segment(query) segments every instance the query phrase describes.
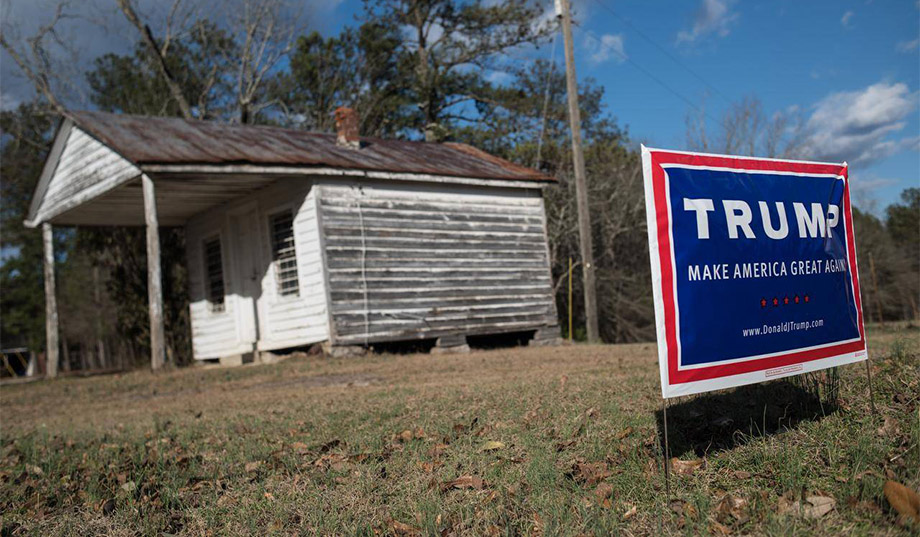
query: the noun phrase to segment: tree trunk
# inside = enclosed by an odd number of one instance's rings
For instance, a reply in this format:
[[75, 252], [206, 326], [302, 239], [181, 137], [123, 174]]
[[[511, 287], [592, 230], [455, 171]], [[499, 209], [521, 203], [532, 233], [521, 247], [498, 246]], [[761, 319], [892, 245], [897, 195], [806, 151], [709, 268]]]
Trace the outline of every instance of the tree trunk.
[[102, 308], [100, 276], [99, 266], [93, 266], [93, 273], [94, 297], [94, 304], [96, 312], [95, 325], [95, 333], [96, 343], [95, 347], [96, 363], [96, 368], [103, 369], [106, 367], [105, 351], [105, 346], [103, 334], [103, 327], [101, 315]]
[[69, 372], [71, 369], [69, 346], [68, 338], [65, 336], [62, 338], [63, 342], [63, 361], [61, 365], [61, 369], [66, 372]]

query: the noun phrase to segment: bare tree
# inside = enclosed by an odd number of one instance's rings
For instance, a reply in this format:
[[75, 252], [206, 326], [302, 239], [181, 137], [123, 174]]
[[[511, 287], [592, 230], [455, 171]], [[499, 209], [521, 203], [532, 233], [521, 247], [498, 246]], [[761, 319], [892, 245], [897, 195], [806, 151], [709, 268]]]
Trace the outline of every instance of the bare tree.
[[51, 20], [38, 28], [33, 36], [22, 38], [14, 26], [5, 22], [0, 30], [0, 44], [13, 60], [38, 93], [57, 114], [63, 114], [65, 110], [61, 95], [69, 86], [68, 77], [64, 76], [67, 70], [62, 67], [66, 62], [57, 57], [52, 49], [56, 47], [58, 51], [74, 55], [68, 44], [61, 36], [59, 27], [62, 21], [75, 16], [69, 12], [70, 4], [69, 0], [61, 0], [55, 6]]
[[158, 44], [149, 25], [144, 23], [141, 19], [131, 0], [115, 0], [127, 20], [135, 28], [168, 87], [172, 97], [176, 102], [182, 114], [185, 119], [193, 119], [192, 109], [184, 94], [183, 89], [169, 68], [167, 58], [173, 35], [173, 23], [183, 0], [174, 0], [173, 4], [166, 21], [164, 36]]
[[748, 96], [730, 106], [713, 129], [709, 130], [706, 120], [706, 111], [701, 108], [697, 114], [688, 115], [686, 122], [687, 128], [686, 136], [688, 148], [695, 151], [766, 157], [792, 157], [801, 156], [804, 151], [804, 143], [807, 138], [803, 120], [795, 109], [766, 116], [759, 98]]
[[[598, 254], [595, 258], [596, 269], [600, 333], [604, 341], [615, 342], [646, 340], [653, 337], [654, 317], [653, 307], [648, 295], [649, 273], [641, 165], [636, 153], [627, 151], [618, 141], [596, 141], [587, 147], [585, 155], [588, 187], [592, 216], [592, 231]], [[574, 178], [571, 169], [566, 168], [557, 173], [560, 187], [546, 190], [547, 227], [554, 284], [560, 313], [564, 318], [567, 305], [567, 295], [564, 290], [567, 285], [568, 258], [576, 259], [576, 267], [580, 264], [577, 239], [577, 210], [574, 199]], [[580, 293], [572, 294], [576, 302], [574, 309], [577, 324], [582, 321], [580, 310]], [[579, 291], [583, 283], [575, 271], [574, 288]]]
[[[299, 12], [289, 5], [289, 0], [238, 0], [224, 6], [226, 15], [220, 18], [200, 17], [199, 9], [187, 0], [175, 0], [165, 19], [162, 38], [156, 39], [150, 25], [135, 7], [136, 0], [115, 0], [127, 20], [136, 31], [185, 118], [203, 117], [208, 114], [208, 96], [212, 88], [220, 84], [233, 88], [237, 118], [242, 123], [251, 123], [259, 112], [274, 103], [264, 98], [266, 81], [272, 77], [280, 62], [293, 49], [295, 37], [301, 29]], [[170, 71], [168, 59], [171, 47], [175, 41], [186, 34], [204, 48], [210, 48], [211, 60], [206, 73], [201, 73], [203, 84], [194, 109], [177, 74]]]
[[242, 123], [251, 123], [257, 113], [274, 103], [266, 100], [260, 102], [266, 81], [282, 59], [288, 55], [294, 46], [294, 39], [301, 29], [300, 22], [300, 13], [294, 13], [286, 0], [240, 0], [239, 5], [231, 9], [227, 23], [234, 40], [233, 46], [223, 51], [227, 61], [236, 64], [235, 84], [237, 105], [239, 113], [238, 119]]

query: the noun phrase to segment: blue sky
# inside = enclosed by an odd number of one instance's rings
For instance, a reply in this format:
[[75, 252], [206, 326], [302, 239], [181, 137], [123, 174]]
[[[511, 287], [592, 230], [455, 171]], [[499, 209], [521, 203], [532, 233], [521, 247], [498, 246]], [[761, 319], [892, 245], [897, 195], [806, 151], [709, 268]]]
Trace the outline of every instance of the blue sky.
[[[850, 162], [855, 199], [867, 209], [878, 211], [896, 199], [904, 188], [920, 186], [920, 117], [917, 112], [920, 95], [920, 3], [913, 0], [891, 1], [763, 1], [697, 0], [681, 2], [654, 0], [574, 0], [576, 60], [579, 77], [592, 76], [605, 88], [607, 108], [630, 132], [635, 141], [659, 147], [686, 148], [686, 116], [701, 107], [709, 117], [720, 118], [730, 103], [751, 95], [760, 99], [767, 115], [777, 111], [798, 114], [806, 125], [813, 159]], [[353, 22], [362, 2], [349, 0], [328, 6], [316, 16], [323, 18], [322, 31], [333, 32]], [[511, 56], [516, 61], [532, 61], [533, 56], [551, 57], [551, 46]], [[562, 62], [562, 46], [556, 49], [556, 60]]]

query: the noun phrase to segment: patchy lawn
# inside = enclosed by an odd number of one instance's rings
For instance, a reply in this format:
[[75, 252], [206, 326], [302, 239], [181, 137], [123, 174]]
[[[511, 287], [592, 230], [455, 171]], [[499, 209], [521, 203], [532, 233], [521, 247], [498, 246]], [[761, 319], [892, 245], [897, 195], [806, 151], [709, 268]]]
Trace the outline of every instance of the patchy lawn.
[[920, 331], [914, 328], [869, 329], [877, 418], [870, 415], [864, 364], [840, 368], [840, 395], [817, 398], [801, 383], [777, 382], [673, 402], [668, 414], [672, 452], [671, 501], [666, 501], [661, 460], [661, 402], [653, 344], [493, 350], [461, 355], [379, 355], [358, 359], [293, 358], [279, 364], [222, 369], [191, 368], [154, 375], [146, 372], [10, 386], [0, 389], [3, 413], [0, 488], [2, 534], [220, 535], [241, 534], [480, 535], [843, 534], [906, 535], [917, 529], [900, 522], [882, 492], [887, 479], [920, 488]]

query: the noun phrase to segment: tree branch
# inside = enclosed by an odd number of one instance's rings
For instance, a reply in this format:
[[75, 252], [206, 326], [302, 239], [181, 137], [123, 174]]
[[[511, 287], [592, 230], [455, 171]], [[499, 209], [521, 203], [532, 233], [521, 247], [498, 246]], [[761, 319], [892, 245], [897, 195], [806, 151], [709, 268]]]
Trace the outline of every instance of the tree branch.
[[172, 74], [166, 62], [166, 48], [161, 49], [157, 44], [150, 27], [142, 22], [131, 4], [129, 0], [115, 0], [128, 21], [137, 29], [151, 57], [154, 61], [170, 92], [171, 96], [175, 99], [184, 118], [189, 120], [194, 119], [190, 106], [182, 91], [181, 87]]

